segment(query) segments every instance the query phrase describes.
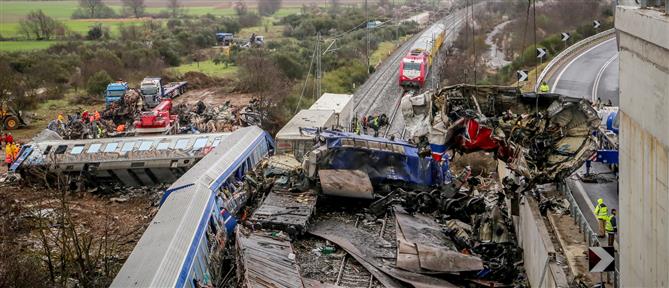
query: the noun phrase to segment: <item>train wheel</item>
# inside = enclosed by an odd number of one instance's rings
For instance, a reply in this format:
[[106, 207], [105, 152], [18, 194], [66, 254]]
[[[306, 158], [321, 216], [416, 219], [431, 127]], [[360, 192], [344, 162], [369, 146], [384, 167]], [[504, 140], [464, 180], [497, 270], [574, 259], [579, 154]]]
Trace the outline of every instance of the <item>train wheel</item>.
[[7, 116], [4, 121], [4, 123], [5, 129], [9, 130], [13, 130], [17, 128], [18, 128], [18, 124], [19, 122], [17, 117], [15, 116]]

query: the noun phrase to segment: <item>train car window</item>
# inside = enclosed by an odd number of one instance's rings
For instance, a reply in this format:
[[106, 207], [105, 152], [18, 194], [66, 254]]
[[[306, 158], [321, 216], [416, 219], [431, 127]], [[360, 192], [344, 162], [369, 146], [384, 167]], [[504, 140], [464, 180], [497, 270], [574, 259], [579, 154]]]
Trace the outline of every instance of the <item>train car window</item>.
[[161, 142], [157, 144], [156, 149], [157, 150], [164, 150], [168, 149], [170, 142]]
[[50, 144], [49, 147], [48, 145], [44, 151], [43, 155], [47, 155], [51, 150], [52, 146]]
[[115, 142], [113, 143], [108, 143], [105, 147], [104, 152], [113, 152], [117, 149], [118, 145], [119, 144]]
[[146, 151], [150, 149], [153, 145], [153, 141], [142, 141], [140, 145], [138, 150], [141, 151]]
[[184, 150], [186, 148], [189, 141], [189, 139], [181, 139], [176, 142], [175, 149], [179, 149]]
[[83, 144], [79, 144], [77, 145], [76, 145], [71, 149], [70, 154], [77, 155], [82, 153], [84, 149], [84, 145]]
[[200, 138], [196, 139], [192, 149], [195, 150], [201, 149], [206, 146], [207, 142], [208, 142], [208, 138], [204, 137], [205, 138]]
[[86, 153], [92, 154], [93, 153], [97, 153], [100, 149], [102, 144], [98, 143], [95, 143], [90, 145]]
[[122, 147], [121, 151], [123, 152], [127, 152], [132, 151], [135, 145], [135, 142], [126, 142]]
[[60, 145], [55, 149], [54, 154], [63, 154], [67, 149], [67, 145]]
[[218, 137], [214, 138], [212, 145], [212, 147], [216, 147], [220, 144], [221, 140], [221, 137]]

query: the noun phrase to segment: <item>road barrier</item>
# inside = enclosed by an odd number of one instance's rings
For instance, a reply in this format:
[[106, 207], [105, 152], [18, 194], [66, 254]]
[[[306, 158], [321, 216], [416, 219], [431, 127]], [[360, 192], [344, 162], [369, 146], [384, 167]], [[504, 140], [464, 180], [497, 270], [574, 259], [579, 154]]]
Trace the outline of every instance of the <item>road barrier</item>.
[[534, 88], [535, 92], [539, 90], [540, 85], [548, 75], [552, 75], [552, 70], [558, 67], [560, 63], [574, 54], [589, 46], [614, 34], [616, 29], [612, 28], [607, 30], [586, 38], [570, 46], [561, 52], [550, 61], [540, 74]]

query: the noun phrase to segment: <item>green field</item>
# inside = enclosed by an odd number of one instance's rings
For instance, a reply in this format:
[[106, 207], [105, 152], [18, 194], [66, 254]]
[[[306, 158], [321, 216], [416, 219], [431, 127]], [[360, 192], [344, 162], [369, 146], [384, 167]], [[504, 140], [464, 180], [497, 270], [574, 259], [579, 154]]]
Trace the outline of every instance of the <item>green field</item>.
[[19, 51], [34, 50], [45, 49], [59, 42], [60, 41], [0, 41], [0, 51], [4, 51], [8, 52]]
[[[25, 39], [19, 31], [19, 21], [31, 11], [41, 9], [48, 15], [62, 22], [70, 31], [84, 35], [94, 24], [99, 23], [108, 28], [112, 36], [117, 36], [120, 25], [136, 25], [144, 22], [144, 19], [113, 19], [91, 20], [83, 19], [77, 20], [69, 19], [78, 6], [78, 1], [0, 1], [0, 36], [7, 38]], [[231, 8], [222, 8], [189, 6], [185, 3], [184, 11], [191, 15], [203, 15], [208, 13], [221, 16], [233, 16], [236, 12]], [[269, 33], [264, 33], [264, 27], [246, 28], [244, 33], [254, 31], [271, 39], [280, 37], [283, 28], [279, 26], [271, 27]], [[274, 15], [263, 20], [272, 22], [282, 17], [300, 12], [300, 7], [287, 7], [281, 9]], [[42, 49], [52, 45], [55, 41], [25, 41], [25, 50], [34, 49]], [[22, 50], [21, 42], [15, 42], [9, 41], [2, 44], [0, 50], [9, 51]], [[163, 7], [148, 7], [146, 13], [157, 13], [167, 9]], [[112, 5], [110, 6], [120, 14], [121, 6]], [[250, 12], [255, 9], [249, 8]]]
[[179, 74], [183, 74], [190, 71], [194, 71], [203, 73], [209, 76], [218, 77], [222, 77], [227, 76], [234, 73], [238, 70], [238, 66], [229, 65], [227, 69], [224, 64], [216, 65], [213, 61], [209, 60], [207, 61], [203, 61], [198, 63], [194, 63], [186, 64], [176, 67], [172, 68], [167, 68]]

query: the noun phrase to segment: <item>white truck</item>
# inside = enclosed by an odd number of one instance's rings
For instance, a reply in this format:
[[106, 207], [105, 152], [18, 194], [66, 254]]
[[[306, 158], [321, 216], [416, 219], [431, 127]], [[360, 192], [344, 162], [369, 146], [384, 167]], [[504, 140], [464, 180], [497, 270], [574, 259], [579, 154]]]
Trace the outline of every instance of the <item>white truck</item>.
[[152, 108], [157, 106], [163, 99], [168, 98], [174, 98], [184, 93], [187, 86], [187, 82], [174, 82], [163, 84], [161, 77], [148, 77], [143, 79], [140, 85], [140, 90], [145, 106]]

